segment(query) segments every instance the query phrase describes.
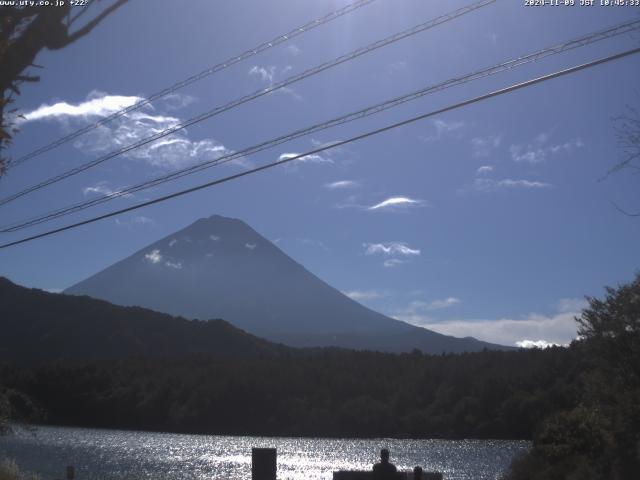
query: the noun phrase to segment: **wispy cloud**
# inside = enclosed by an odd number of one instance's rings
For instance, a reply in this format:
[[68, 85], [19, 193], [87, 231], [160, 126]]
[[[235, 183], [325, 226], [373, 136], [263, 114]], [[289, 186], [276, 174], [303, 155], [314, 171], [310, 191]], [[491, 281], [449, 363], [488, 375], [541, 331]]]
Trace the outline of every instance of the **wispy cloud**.
[[[180, 108], [188, 103], [185, 97], [173, 94], [170, 99], [160, 103], [158, 108], [147, 105], [138, 110], [127, 113], [108, 123], [101, 125], [80, 137], [73, 143], [74, 147], [88, 154], [99, 155], [137, 143], [174, 126], [181, 122], [181, 118], [160, 113], [157, 108], [173, 109]], [[149, 165], [165, 170], [179, 168], [199, 162], [214, 159], [233, 152], [214, 139], [191, 140], [184, 129], [166, 136], [158, 140], [131, 150], [122, 154], [126, 158], [143, 161]], [[89, 94], [86, 101], [74, 105], [63, 101], [52, 105], [44, 105], [33, 111], [25, 114], [27, 121], [46, 120], [56, 120], [66, 129], [84, 126], [88, 122], [95, 121], [144, 99], [140, 97], [123, 97], [94, 91]], [[248, 166], [245, 159], [239, 158], [235, 163], [239, 165]], [[100, 192], [88, 190], [87, 194]]]
[[500, 146], [502, 139], [502, 135], [489, 135], [487, 136], [481, 136], [473, 138], [471, 141], [473, 156], [477, 158], [486, 157], [494, 150]]
[[256, 65], [252, 67], [249, 71], [249, 75], [254, 76], [258, 76], [262, 81], [267, 83], [272, 84], [274, 80], [276, 71], [276, 66], [261, 67]]
[[363, 246], [365, 249], [365, 255], [383, 254], [387, 255], [416, 256], [421, 254], [420, 249], [415, 249], [411, 248], [404, 242], [389, 242], [387, 243], [364, 243]]
[[324, 187], [330, 189], [334, 190], [339, 189], [349, 189], [356, 188], [360, 186], [359, 182], [351, 180], [340, 180], [329, 183], [324, 184]]
[[445, 334], [460, 337], [470, 336], [483, 340], [500, 344], [516, 346], [518, 342], [543, 342], [564, 345], [570, 343], [577, 335], [577, 325], [574, 319], [577, 312], [564, 312], [549, 316], [533, 314], [521, 319], [511, 319], [507, 318], [491, 320], [454, 320], [442, 322], [425, 321], [417, 323], [421, 326]]
[[256, 249], [257, 245], [258, 244], [250, 243], [245, 243], [245, 248], [252, 250]]
[[52, 120], [67, 119], [75, 117], [87, 118], [90, 117], [103, 117], [130, 106], [144, 99], [142, 97], [134, 96], [106, 95], [94, 91], [89, 95], [88, 99], [75, 105], [65, 102], [59, 102], [52, 104], [43, 104], [35, 110], [26, 113], [21, 117], [20, 122], [27, 122], [39, 120]]
[[287, 54], [288, 53], [294, 57], [299, 55], [303, 52], [302, 51], [297, 45], [293, 44], [292, 44], [286, 47]]
[[491, 173], [494, 169], [494, 167], [489, 165], [485, 165], [480, 167], [479, 167], [476, 172], [477, 175], [483, 175]]
[[443, 309], [450, 308], [461, 303], [461, 299], [451, 296], [446, 298], [429, 301], [415, 300], [411, 302], [405, 307], [397, 312], [401, 316], [413, 316], [421, 314], [424, 312], [429, 312]]
[[289, 161], [285, 164], [284, 171], [288, 173], [296, 171], [299, 167], [305, 164], [333, 164], [334, 160], [325, 155], [313, 154], [303, 156], [294, 160], [289, 160], [300, 155], [300, 153], [294, 152], [287, 152], [279, 155], [277, 162]]
[[418, 199], [411, 199], [413, 198], [398, 196], [400, 197], [391, 197], [369, 207], [368, 206], [368, 210], [374, 211], [379, 210], [395, 210], [408, 208], [413, 207], [423, 206], [425, 201]]
[[320, 240], [310, 238], [303, 237], [295, 239], [302, 244], [310, 247], [317, 248], [324, 250], [329, 250], [327, 246]]
[[[248, 72], [250, 76], [256, 77], [262, 82], [266, 84], [270, 87], [274, 85], [278, 77], [286, 76], [293, 68], [291, 65], [284, 66], [279, 72], [277, 67], [273, 65], [263, 66], [254, 65]], [[282, 87], [272, 92], [275, 93], [282, 93], [287, 94], [297, 100], [302, 100], [302, 96], [297, 91], [290, 87]]]
[[126, 220], [124, 219], [116, 218], [115, 221], [116, 225], [124, 227], [130, 227], [138, 225], [148, 225], [150, 226], [155, 225], [155, 221], [151, 218], [140, 215], [136, 215]]
[[461, 299], [451, 296], [442, 299], [438, 299], [430, 301], [414, 300], [404, 307], [397, 310], [392, 316], [397, 319], [419, 326], [425, 326], [434, 321], [432, 317], [434, 311], [452, 308], [461, 303]]
[[507, 179], [497, 180], [485, 178], [476, 178], [473, 184], [472, 189], [479, 192], [493, 192], [506, 189], [543, 189], [552, 187], [552, 184], [543, 182], [520, 179], [516, 180], [512, 179]]
[[183, 266], [181, 262], [178, 262], [166, 261], [165, 264], [167, 267], [178, 270], [183, 268]]
[[369, 290], [365, 291], [357, 290], [353, 290], [349, 291], [343, 291], [342, 293], [352, 299], [359, 302], [364, 301], [376, 299], [383, 297], [384, 295], [383, 293], [375, 290]]
[[[337, 154], [343, 153], [343, 147], [341, 146], [334, 146], [341, 142], [339, 140], [323, 141], [313, 138], [311, 140], [311, 145], [315, 148], [327, 148], [322, 153], [328, 156], [334, 156]], [[328, 148], [326, 147], [333, 147], [334, 148]]]
[[381, 255], [394, 258], [385, 259], [382, 264], [386, 268], [393, 268], [403, 264], [408, 263], [408, 258], [419, 256], [421, 253], [420, 249], [412, 248], [408, 246], [405, 242], [388, 242], [386, 243], [363, 243], [363, 246], [365, 255]]
[[513, 161], [518, 162], [524, 162], [533, 164], [543, 162], [553, 155], [564, 152], [570, 152], [585, 146], [582, 140], [579, 138], [572, 139], [562, 143], [547, 145], [550, 138], [550, 134], [542, 133], [537, 136], [532, 143], [525, 145], [510, 145], [510, 153]]
[[433, 134], [426, 136], [422, 136], [421, 138], [426, 141], [436, 141], [441, 139], [445, 136], [461, 129], [465, 126], [464, 122], [460, 121], [447, 121], [440, 119], [431, 120], [431, 124], [435, 131]]
[[407, 263], [406, 260], [402, 260], [397, 258], [390, 258], [392, 259], [388, 259], [383, 262], [383, 266], [387, 268], [393, 268], [403, 264]]
[[[120, 190], [111, 188], [108, 181], [101, 181], [94, 185], [86, 187], [82, 189], [83, 195], [87, 196], [92, 195], [105, 195], [109, 196], [120, 192]], [[120, 196], [123, 198], [129, 198], [135, 195], [127, 193]]]
[[[298, 159], [294, 160], [294, 162], [299, 163], [333, 163], [332, 159], [322, 156], [318, 154], [312, 154], [303, 156]], [[288, 160], [297, 156], [301, 153], [290, 152], [292, 153], [283, 153], [278, 157], [278, 161]]]

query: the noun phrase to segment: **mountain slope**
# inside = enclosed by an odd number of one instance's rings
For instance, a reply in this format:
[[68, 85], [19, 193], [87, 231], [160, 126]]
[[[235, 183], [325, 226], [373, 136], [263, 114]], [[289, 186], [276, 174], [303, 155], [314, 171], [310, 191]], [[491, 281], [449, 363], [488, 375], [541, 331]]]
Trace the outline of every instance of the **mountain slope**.
[[488, 348], [505, 348], [469, 338], [461, 339], [443, 335], [390, 318], [369, 309], [347, 297], [315, 276], [242, 221], [214, 215], [162, 239], [66, 290], [67, 294], [92, 296], [121, 305], [135, 305], [192, 319], [222, 318], [255, 335], [294, 346], [330, 346], [387, 351], [407, 351], [417, 348], [430, 353], [472, 351]]
[[0, 277], [0, 304], [3, 310], [0, 320], [0, 361], [18, 361], [28, 363], [44, 361], [50, 362], [69, 360], [85, 361], [118, 359], [134, 356], [176, 356], [192, 354], [204, 354], [230, 356], [252, 356], [288, 350], [285, 346], [275, 345], [246, 333], [221, 320], [202, 321], [196, 322], [159, 313], [138, 307], [121, 307], [101, 300], [45, 292], [16, 285], [5, 278]]

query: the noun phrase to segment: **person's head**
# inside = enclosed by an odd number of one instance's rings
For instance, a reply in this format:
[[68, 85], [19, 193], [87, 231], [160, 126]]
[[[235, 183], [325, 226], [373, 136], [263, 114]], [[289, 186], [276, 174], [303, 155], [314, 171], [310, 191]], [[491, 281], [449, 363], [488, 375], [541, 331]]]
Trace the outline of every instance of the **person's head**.
[[421, 480], [423, 471], [421, 467], [420, 466], [416, 466], [413, 471], [414, 475], [414, 480]]
[[389, 450], [385, 448], [383, 448], [380, 453], [381, 458], [382, 462], [386, 463], [387, 462], [389, 461]]

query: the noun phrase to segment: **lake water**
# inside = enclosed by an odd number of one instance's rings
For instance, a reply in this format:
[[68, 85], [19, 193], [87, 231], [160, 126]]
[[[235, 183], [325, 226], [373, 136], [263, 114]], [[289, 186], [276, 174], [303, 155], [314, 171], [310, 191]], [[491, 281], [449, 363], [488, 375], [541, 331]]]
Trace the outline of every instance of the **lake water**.
[[151, 479], [174, 480], [247, 480], [251, 478], [251, 447], [276, 447], [278, 452], [278, 480], [308, 480], [331, 479], [333, 470], [350, 469], [369, 469], [377, 459], [381, 447], [388, 447], [391, 453], [391, 460], [401, 470], [409, 470], [420, 464], [424, 469], [443, 472], [445, 479], [495, 480], [504, 472], [514, 455], [528, 449], [530, 445], [527, 441], [462, 440], [332, 439], [214, 436], [54, 427], [39, 427], [34, 434], [22, 431], [0, 439], [0, 457], [14, 458], [22, 469], [40, 473], [43, 480], [63, 478], [66, 465], [75, 465], [77, 480], [134, 480]]

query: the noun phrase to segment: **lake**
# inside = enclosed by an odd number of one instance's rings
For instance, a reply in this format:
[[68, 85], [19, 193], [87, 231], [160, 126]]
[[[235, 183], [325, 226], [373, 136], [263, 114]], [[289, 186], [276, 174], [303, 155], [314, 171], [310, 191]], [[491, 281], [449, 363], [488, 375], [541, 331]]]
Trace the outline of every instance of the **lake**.
[[426, 470], [442, 471], [445, 479], [493, 480], [499, 478], [515, 455], [528, 449], [531, 443], [525, 441], [469, 440], [330, 439], [195, 435], [56, 427], [38, 427], [35, 433], [18, 431], [13, 435], [0, 439], [0, 457], [14, 458], [22, 469], [40, 473], [43, 479], [63, 478], [66, 465], [75, 465], [77, 480], [117, 479], [208, 480], [247, 480], [251, 478], [251, 447], [276, 447], [278, 452], [278, 480], [308, 480], [331, 479], [333, 470], [348, 469], [369, 469], [377, 459], [380, 448], [387, 447], [391, 453], [391, 461], [401, 470], [408, 470], [419, 464]]

